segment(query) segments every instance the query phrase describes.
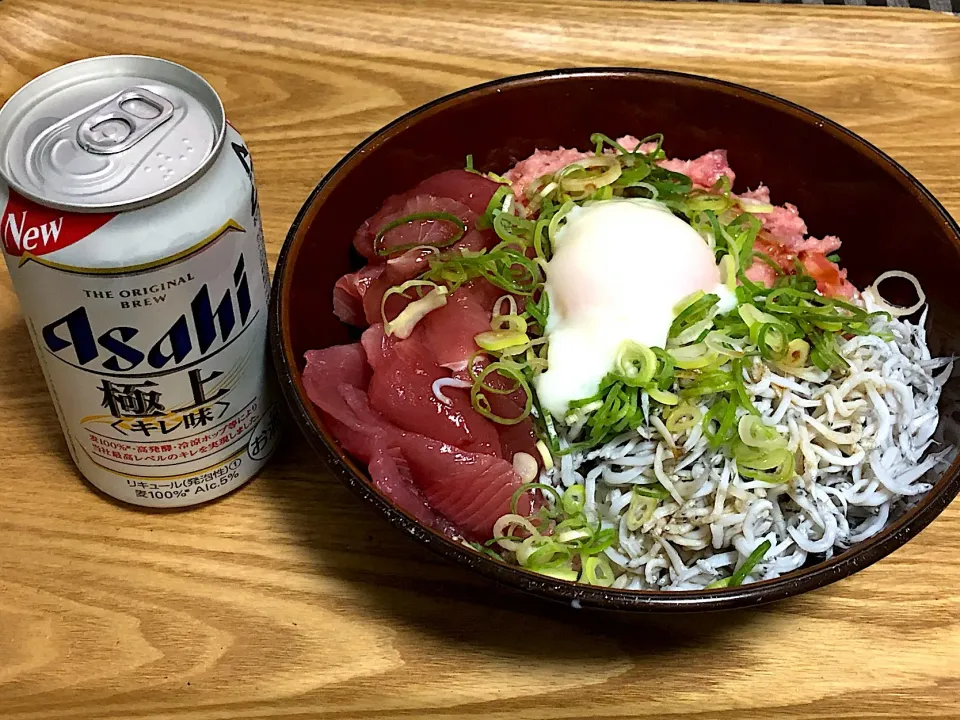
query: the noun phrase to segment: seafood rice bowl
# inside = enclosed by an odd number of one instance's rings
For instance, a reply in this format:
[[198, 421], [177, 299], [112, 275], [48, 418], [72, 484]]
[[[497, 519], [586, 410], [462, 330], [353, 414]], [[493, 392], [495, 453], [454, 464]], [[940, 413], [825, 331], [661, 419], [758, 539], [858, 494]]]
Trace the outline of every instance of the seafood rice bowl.
[[[729, 587], [778, 577], [870, 539], [932, 487], [929, 478], [951, 450], [936, 443], [941, 389], [952, 371], [952, 359], [932, 356], [926, 341], [924, 291], [913, 276], [892, 269], [861, 290], [848, 281], [837, 236], [811, 237], [798, 208], [763, 185], [735, 192], [736, 175], [723, 149], [692, 159], [670, 158], [663, 136], [612, 138], [595, 133], [579, 148], [542, 148], [512, 167], [475, 169], [472, 158], [384, 201], [379, 211], [358, 228], [352, 244], [367, 264], [337, 281], [332, 302], [340, 320], [363, 330], [358, 342], [306, 352], [302, 384], [343, 449], [366, 465], [376, 490], [418, 521], [497, 560], [554, 578], [620, 589], [679, 591]], [[906, 308], [885, 301], [880, 285], [892, 278], [913, 282], [917, 302]]]

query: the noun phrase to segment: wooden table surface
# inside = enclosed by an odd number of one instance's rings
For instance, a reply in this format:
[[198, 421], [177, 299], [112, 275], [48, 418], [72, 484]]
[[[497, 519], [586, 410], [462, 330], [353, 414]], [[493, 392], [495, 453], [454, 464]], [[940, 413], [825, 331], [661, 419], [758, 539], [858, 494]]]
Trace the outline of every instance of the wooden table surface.
[[[587, 614], [493, 593], [482, 581], [415, 546], [338, 484], [293, 433], [265, 475], [212, 506], [186, 512], [150, 513], [119, 507], [88, 490], [73, 469], [5, 272], [0, 292], [0, 714], [4, 720], [231, 720], [239, 718], [694, 718], [698, 720], [789, 718], [960, 718], [960, 514], [956, 505], [906, 547], [855, 577], [810, 595], [753, 611], [700, 617], [627, 619]], [[273, 260], [302, 201], [326, 170], [361, 138], [401, 113], [441, 94], [501, 75], [563, 65], [629, 64], [699, 72], [755, 86], [809, 106], [861, 133], [900, 160], [960, 217], [960, 21], [928, 12], [880, 9], [656, 4], [575, 0], [560, 3], [451, 0], [177, 0], [3, 0], [0, 4], [0, 101], [36, 75], [66, 61], [108, 52], [161, 55], [194, 68], [211, 80], [255, 155], [268, 249]]]

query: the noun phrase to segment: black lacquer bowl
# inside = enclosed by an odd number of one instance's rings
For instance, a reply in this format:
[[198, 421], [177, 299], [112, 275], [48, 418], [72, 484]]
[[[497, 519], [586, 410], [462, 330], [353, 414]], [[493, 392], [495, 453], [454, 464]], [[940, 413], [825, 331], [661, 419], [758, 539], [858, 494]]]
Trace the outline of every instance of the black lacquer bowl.
[[[740, 190], [764, 182], [777, 197], [799, 205], [813, 235], [837, 234], [843, 241], [843, 260], [852, 282], [862, 288], [886, 270], [896, 268], [916, 274], [928, 295], [931, 348], [937, 353], [960, 353], [960, 228], [920, 183], [881, 151], [839, 125], [789, 102], [740, 86], [691, 75], [621, 68], [601, 68], [546, 72], [494, 81], [441, 98], [405, 115], [371, 136], [346, 156], [322, 180], [304, 204], [285, 241], [276, 271], [271, 312], [271, 343], [282, 387], [296, 424], [337, 475], [395, 525], [444, 556], [501, 583], [545, 598], [605, 609], [663, 611], [698, 611], [750, 606], [803, 593], [845, 577], [886, 556], [913, 537], [947, 506], [960, 489], [960, 462], [954, 462], [925, 497], [876, 536], [827, 561], [815, 563], [780, 578], [728, 589], [692, 592], [612, 590], [564, 582], [502, 564], [451, 541], [408, 516], [374, 490], [363, 468], [343, 452], [306, 395], [300, 379], [305, 351], [349, 341], [348, 329], [332, 313], [332, 289], [338, 277], [355, 268], [350, 242], [357, 227], [377, 210], [387, 195], [402, 192], [435, 172], [462, 166], [468, 152], [481, 170], [503, 170], [539, 148], [580, 147], [597, 130], [613, 137], [665, 132], [670, 156], [689, 158], [719, 147], [728, 149]], [[942, 438], [956, 445], [960, 418], [956, 392], [948, 382], [942, 402]]]

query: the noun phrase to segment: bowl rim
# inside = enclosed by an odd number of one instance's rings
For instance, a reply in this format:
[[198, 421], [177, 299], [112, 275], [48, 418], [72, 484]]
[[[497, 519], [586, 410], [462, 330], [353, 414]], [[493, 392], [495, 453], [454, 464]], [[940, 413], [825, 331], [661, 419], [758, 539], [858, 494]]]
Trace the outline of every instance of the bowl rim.
[[555, 579], [496, 561], [423, 525], [378, 493], [372, 486], [365, 471], [339, 448], [304, 392], [297, 363], [286, 331], [290, 310], [289, 285], [285, 280], [302, 246], [302, 232], [322, 203], [322, 196], [332, 190], [360, 156], [402, 131], [407, 125], [467, 99], [503, 88], [578, 78], [631, 76], [653, 77], [683, 84], [705, 86], [728, 94], [739, 95], [789, 113], [829, 133], [864, 154], [890, 174], [940, 221], [960, 253], [960, 227], [936, 198], [915, 177], [878, 147], [827, 117], [775, 95], [732, 82], [701, 75], [668, 70], [617, 66], [557, 68], [503, 77], [457, 90], [410, 110], [365, 138], [324, 175], [301, 207], [286, 236], [276, 264], [270, 301], [269, 339], [282, 393], [299, 429], [335, 475], [397, 527], [441, 555], [496, 582], [548, 599], [586, 608], [664, 612], [700, 612], [748, 607], [780, 600], [829, 585], [879, 561], [910, 540], [938, 516], [960, 491], [960, 456], [956, 457], [931, 490], [914, 506], [876, 535], [831, 558], [774, 579], [731, 588], [698, 591], [634, 590], [604, 588]]

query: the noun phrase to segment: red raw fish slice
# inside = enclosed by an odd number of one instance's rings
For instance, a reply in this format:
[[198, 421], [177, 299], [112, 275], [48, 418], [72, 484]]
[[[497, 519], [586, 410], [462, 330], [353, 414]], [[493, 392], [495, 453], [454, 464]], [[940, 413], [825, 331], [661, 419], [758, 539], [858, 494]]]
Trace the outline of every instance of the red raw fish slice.
[[[310, 352], [303, 379], [309, 396], [327, 416], [329, 426], [346, 451], [374, 466], [370, 469], [376, 487], [408, 513], [449, 534], [453, 534], [452, 527], [426, 512], [440, 513], [458, 529], [479, 540], [490, 539], [494, 522], [510, 510], [510, 499], [522, 482], [510, 463], [494, 456], [463, 451], [453, 446], [395, 427], [371, 408], [366, 394], [360, 387], [366, 380], [365, 373], [356, 364], [358, 344]], [[531, 510], [530, 496], [524, 495], [519, 502], [518, 511], [525, 514]], [[423, 507], [422, 498], [427, 500], [429, 507]]]
[[[405, 435], [400, 441], [400, 447], [423, 493], [432, 507], [473, 538], [482, 541], [492, 537], [494, 523], [502, 516], [511, 512], [511, 496], [522, 485], [522, 481], [508, 461], [499, 458], [460, 451], [432, 440], [425, 442], [420, 438]], [[519, 499], [518, 512], [524, 516], [531, 511], [530, 494], [526, 493]]]
[[437, 525], [439, 519], [415, 484], [408, 464], [398, 448], [389, 448], [378, 444], [368, 465], [371, 480], [380, 493], [424, 525], [431, 526]]
[[431, 349], [439, 364], [455, 371], [464, 369], [470, 357], [479, 351], [474, 339], [477, 334], [490, 330], [493, 300], [488, 299], [489, 292], [483, 287], [494, 287], [485, 281], [466, 284], [449, 296], [446, 305], [427, 314], [418, 324], [414, 334], [427, 347]]
[[302, 378], [308, 397], [325, 412], [342, 423], [349, 425], [355, 420], [355, 414], [345, 403], [339, 390], [341, 385], [365, 389], [369, 383], [371, 374], [364, 350], [360, 343], [336, 346], [320, 350], [312, 350], [305, 353], [306, 365]]
[[[542, 459], [536, 447], [537, 439], [532, 419], [528, 416], [521, 421], [512, 425], [508, 424], [494, 423], [498, 432], [503, 457], [511, 461], [516, 453], [523, 452], [530, 455], [542, 466]], [[488, 392], [483, 393], [490, 405], [491, 412], [496, 416], [507, 419], [517, 418], [524, 412], [526, 401], [525, 391], [518, 388], [506, 394]], [[516, 382], [496, 372], [491, 372], [484, 380], [484, 384], [496, 389], [507, 390], [515, 387]], [[487, 363], [479, 360], [474, 368], [478, 373]]]
[[[463, 204], [476, 217], [484, 213], [499, 184], [483, 176], [461, 170], [452, 170], [443, 172], [426, 179], [416, 187], [405, 193], [389, 197], [379, 211], [361, 225], [354, 237], [354, 246], [360, 254], [374, 262], [382, 262], [383, 258], [373, 251], [373, 243], [377, 232], [392, 219], [402, 216], [404, 206], [419, 195], [429, 195], [435, 198], [451, 199]], [[467, 226], [473, 228], [473, 220]]]
[[361, 344], [366, 355], [367, 361], [375, 372], [379, 368], [387, 355], [400, 340], [395, 337], [389, 337], [385, 336], [382, 323], [377, 323], [372, 325], [364, 331], [361, 337]]
[[333, 295], [333, 301], [334, 313], [344, 322], [360, 327], [367, 325], [364, 311], [363, 298], [372, 284], [386, 271], [387, 265], [367, 265], [359, 271], [342, 276], [335, 285]]
[[401, 210], [408, 200], [417, 194], [412, 192], [390, 196], [385, 200], [378, 212], [364, 222], [355, 234], [353, 242], [354, 247], [362, 256], [375, 263], [383, 262], [384, 258], [373, 252], [373, 244], [376, 232]]
[[372, 482], [382, 494], [419, 521], [431, 526], [447, 527], [429, 507], [414, 483], [410, 469], [399, 450], [389, 444], [398, 432], [370, 409], [367, 397], [363, 389], [369, 381], [369, 371], [362, 348], [358, 343], [307, 352], [303, 380], [308, 396], [322, 411], [332, 432], [346, 451], [367, 463]]
[[[362, 295], [363, 308], [367, 323], [371, 324], [384, 321], [381, 306], [384, 294], [391, 288], [422, 273], [428, 268], [430, 259], [436, 255], [432, 251], [414, 249], [386, 262], [387, 270], [373, 281]], [[402, 226], [390, 231], [383, 239], [394, 246], [413, 244], [435, 244], [448, 237], [455, 228], [450, 224], [427, 221]], [[440, 211], [453, 213], [463, 220], [469, 229], [473, 227], [476, 217], [466, 206], [453, 200], [419, 196], [406, 204], [399, 216], [416, 212]], [[461, 249], [475, 251], [491, 248], [499, 241], [495, 233], [489, 229], [481, 231], [471, 229], [448, 250]], [[402, 296], [394, 294], [389, 297], [386, 304], [385, 312], [387, 319], [394, 319], [412, 301], [411, 297]], [[424, 233], [420, 234], [426, 224], [433, 226]]]
[[[440, 220], [423, 219], [404, 223], [386, 231], [380, 241], [380, 247], [384, 249], [406, 246], [428, 245], [441, 247], [458, 232], [457, 226], [451, 222]], [[396, 213], [388, 218], [381, 227], [409, 215], [427, 213], [446, 213], [459, 218], [468, 229], [473, 227], [478, 215], [467, 206], [457, 200], [426, 194], [413, 197]]]
[[[537, 440], [532, 420], [528, 417], [519, 423], [512, 425], [494, 424], [497, 429], [503, 457], [512, 461], [515, 454], [521, 452], [528, 454], [537, 462], [538, 466], [542, 466], [542, 459], [536, 445]], [[522, 407], [514, 403], [512, 407], [508, 408], [504, 406], [499, 409], [504, 413], [503, 417], [516, 417], [522, 411]], [[491, 402], [492, 408], [497, 408], [497, 403]], [[494, 409], [495, 414], [501, 414]]]
[[[384, 295], [389, 289], [414, 278], [424, 272], [428, 267], [429, 258], [435, 254], [431, 251], [413, 249], [395, 258], [391, 258], [385, 265], [375, 266], [386, 268], [367, 288], [362, 297], [362, 309], [367, 324], [383, 323], [382, 308]], [[395, 319], [416, 296], [412, 289], [405, 295], [394, 294], [388, 297], [383, 311], [388, 319]]]
[[[335, 428], [336, 435], [347, 450], [368, 462], [379, 443], [399, 448], [419, 491], [434, 511], [441, 514], [461, 531], [480, 540], [490, 539], [493, 525], [500, 516], [509, 512], [512, 495], [523, 483], [509, 462], [495, 456], [466, 451], [419, 434], [403, 431], [388, 423], [370, 407], [366, 392], [342, 384], [340, 389], [344, 404], [353, 410], [357, 429], [346, 433], [346, 442], [340, 437], [345, 428]], [[518, 504], [518, 513], [528, 514], [532, 508], [529, 494], [524, 494]], [[356, 437], [367, 432], [370, 439], [366, 444]], [[478, 497], [483, 499], [481, 507], [470, 508]]]
[[467, 206], [478, 216], [484, 213], [500, 184], [485, 176], [463, 170], [448, 170], [435, 175], [425, 180], [415, 188], [416, 192], [458, 200]]
[[491, 249], [501, 241], [494, 231], [490, 229], [482, 230], [471, 229], [464, 236], [450, 248], [477, 252], [486, 249]]
[[501, 451], [498, 436], [493, 424], [474, 409], [465, 390], [447, 387], [443, 393], [450, 401], [449, 406], [433, 395], [432, 386], [436, 380], [449, 377], [449, 373], [435, 363], [419, 342], [412, 338], [397, 343], [379, 359], [368, 389], [371, 407], [389, 421], [402, 429], [424, 435], [465, 450], [499, 456]]

